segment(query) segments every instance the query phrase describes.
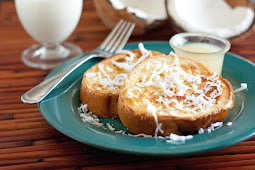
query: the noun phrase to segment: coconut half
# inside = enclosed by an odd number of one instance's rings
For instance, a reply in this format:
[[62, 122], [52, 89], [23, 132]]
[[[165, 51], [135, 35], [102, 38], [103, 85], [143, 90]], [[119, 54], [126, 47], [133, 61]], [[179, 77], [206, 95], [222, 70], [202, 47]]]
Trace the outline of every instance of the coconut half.
[[165, 0], [94, 0], [94, 3], [98, 14], [101, 19], [107, 27], [112, 28], [113, 28], [120, 19], [123, 19], [136, 23], [136, 26], [133, 32], [133, 34], [142, 34], [148, 29], [156, 28], [162, 25], [167, 19], [167, 15], [165, 5]]
[[111, 3], [116, 10], [122, 10], [126, 8], [128, 12], [132, 13], [138, 17], [144, 19], [148, 25], [152, 24], [155, 20], [164, 20], [168, 17], [167, 16], [165, 8], [165, 0], [156, 0], [158, 1], [152, 0], [110, 0]]
[[193, 1], [187, 0], [167, 0], [166, 4], [167, 12], [171, 20], [173, 21], [172, 24], [175, 24], [180, 30], [178, 31], [191, 32], [198, 32], [209, 33], [217, 35], [226, 38], [231, 39], [231, 38], [240, 36], [252, 27], [254, 23], [254, 12], [252, 8], [244, 6], [237, 6], [232, 8], [226, 1], [222, 0], [191, 0]]

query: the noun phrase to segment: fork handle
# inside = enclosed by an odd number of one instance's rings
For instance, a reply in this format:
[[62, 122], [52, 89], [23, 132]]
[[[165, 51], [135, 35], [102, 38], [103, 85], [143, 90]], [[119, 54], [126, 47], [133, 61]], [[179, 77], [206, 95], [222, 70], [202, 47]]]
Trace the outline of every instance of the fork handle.
[[91, 54], [87, 55], [78, 60], [63, 70], [59, 72], [47, 79], [43, 81], [39, 84], [21, 96], [21, 99], [24, 103], [33, 104], [37, 103], [43, 100], [58, 84], [64, 80], [67, 76], [84, 63], [92, 58], [97, 57], [103, 57], [99, 54]]

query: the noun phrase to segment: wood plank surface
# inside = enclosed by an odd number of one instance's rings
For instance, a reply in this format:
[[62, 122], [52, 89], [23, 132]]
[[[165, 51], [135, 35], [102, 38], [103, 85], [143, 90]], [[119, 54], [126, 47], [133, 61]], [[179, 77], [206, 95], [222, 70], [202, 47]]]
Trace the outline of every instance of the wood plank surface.
[[[152, 168], [157, 169], [161, 168], [170, 169], [255, 169], [255, 137], [234, 146], [211, 152], [195, 155], [179, 157], [146, 157], [129, 155], [111, 152], [95, 148], [78, 142], [62, 134], [49, 125], [41, 115], [36, 105], [28, 105], [21, 102], [20, 97], [21, 95], [43, 80], [49, 71], [33, 69], [23, 64], [21, 60], [21, 54], [23, 50], [32, 44], [36, 43], [25, 31], [21, 25], [16, 13], [15, 8], [14, 1], [10, 0], [0, 1], [0, 170], [17, 169], [121, 169], [144, 168], [148, 169]], [[111, 31], [103, 25], [97, 14], [92, 0], [85, 0], [82, 15], [79, 23], [73, 34], [69, 37], [67, 41], [72, 42], [78, 45], [86, 52], [92, 50], [100, 44], [108, 34]], [[255, 31], [249, 37], [233, 43], [230, 51], [243, 57], [255, 63]], [[171, 30], [167, 24], [164, 27], [146, 32], [146, 34], [139, 36], [132, 36], [128, 42], [146, 41], [151, 40], [168, 41], [175, 32]]]

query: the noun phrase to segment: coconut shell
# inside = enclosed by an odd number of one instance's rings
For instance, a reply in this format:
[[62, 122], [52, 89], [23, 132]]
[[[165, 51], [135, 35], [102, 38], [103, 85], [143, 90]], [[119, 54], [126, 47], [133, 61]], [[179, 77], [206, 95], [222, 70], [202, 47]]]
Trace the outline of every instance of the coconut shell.
[[156, 20], [152, 23], [149, 25], [147, 25], [146, 21], [143, 19], [136, 16], [132, 13], [128, 12], [126, 8], [125, 8], [121, 10], [117, 10], [114, 8], [109, 0], [94, 0], [94, 4], [97, 12], [99, 16], [102, 21], [106, 26], [107, 27], [111, 29], [117, 24], [120, 19], [122, 19], [135, 23], [136, 25], [132, 34], [135, 35], [142, 35], [147, 30], [157, 28], [164, 24], [167, 21], [165, 20]]

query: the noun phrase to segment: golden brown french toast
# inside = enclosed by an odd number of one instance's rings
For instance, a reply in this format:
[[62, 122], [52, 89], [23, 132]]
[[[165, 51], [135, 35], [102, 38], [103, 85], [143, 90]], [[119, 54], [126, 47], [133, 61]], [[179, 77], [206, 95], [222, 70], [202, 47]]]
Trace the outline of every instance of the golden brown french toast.
[[133, 67], [138, 63], [147, 57], [150, 56], [162, 54], [162, 53], [151, 51], [144, 49], [143, 45], [139, 44], [140, 50], [132, 50], [134, 51], [123, 50], [121, 54], [116, 54], [108, 58], [103, 60], [97, 64], [93, 66], [84, 73], [83, 79], [81, 84], [80, 93], [80, 98], [83, 104], [88, 104], [88, 109], [95, 114], [104, 118], [107, 117], [118, 117], [117, 104], [119, 93], [125, 79]]
[[201, 128], [205, 128], [216, 122], [224, 120], [229, 108], [233, 107], [233, 95], [232, 85], [225, 79], [211, 72], [204, 66], [198, 62], [171, 54], [172, 55], [160, 55], [148, 58], [135, 66], [126, 79], [119, 96], [118, 103], [118, 113], [122, 122], [129, 130], [135, 134], [143, 133], [149, 135], [158, 135], [167, 136], [172, 133], [179, 134], [193, 133], [198, 131]]

